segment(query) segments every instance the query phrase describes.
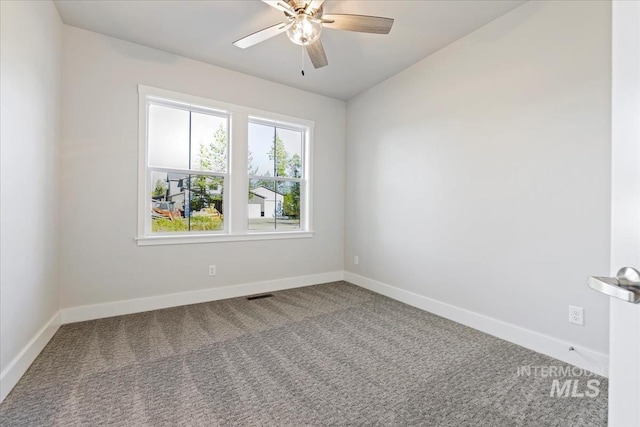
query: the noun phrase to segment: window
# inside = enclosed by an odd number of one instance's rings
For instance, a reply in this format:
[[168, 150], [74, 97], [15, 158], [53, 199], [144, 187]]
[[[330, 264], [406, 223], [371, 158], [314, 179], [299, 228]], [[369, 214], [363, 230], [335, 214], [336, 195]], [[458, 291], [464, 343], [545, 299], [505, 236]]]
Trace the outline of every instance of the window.
[[149, 98], [147, 105], [147, 123], [148, 167], [151, 179], [150, 188], [151, 208], [148, 212], [152, 233], [209, 232], [217, 232], [226, 230], [224, 220], [225, 207], [224, 199], [228, 165], [228, 145], [227, 141], [229, 117], [227, 113], [201, 108], [188, 107], [164, 100]]
[[248, 140], [249, 144], [248, 157], [249, 179], [249, 230], [295, 230], [300, 229], [301, 206], [301, 197], [303, 169], [302, 159], [303, 155], [304, 129], [269, 124], [256, 118], [250, 118]]
[[312, 122], [139, 85], [140, 105], [138, 232], [139, 245], [305, 237], [311, 237], [310, 162]]

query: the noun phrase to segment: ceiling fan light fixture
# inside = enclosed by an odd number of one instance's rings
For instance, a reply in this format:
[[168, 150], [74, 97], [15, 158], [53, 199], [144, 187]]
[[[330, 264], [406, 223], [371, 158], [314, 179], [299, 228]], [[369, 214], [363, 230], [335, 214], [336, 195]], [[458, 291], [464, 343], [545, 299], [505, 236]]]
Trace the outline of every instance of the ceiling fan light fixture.
[[311, 45], [319, 39], [322, 31], [322, 22], [313, 18], [306, 14], [300, 14], [294, 18], [292, 24], [287, 31], [287, 35], [292, 42], [298, 45], [305, 46]]
[[289, 39], [294, 43], [303, 47], [303, 64], [305, 50], [315, 69], [327, 66], [328, 62], [320, 36], [324, 26], [336, 30], [343, 30], [363, 33], [382, 34], [388, 34], [395, 20], [389, 18], [365, 15], [339, 14], [325, 14], [323, 9], [325, 0], [262, 0], [263, 2], [285, 14], [285, 21], [263, 29], [233, 42], [235, 46], [244, 49], [286, 32]]

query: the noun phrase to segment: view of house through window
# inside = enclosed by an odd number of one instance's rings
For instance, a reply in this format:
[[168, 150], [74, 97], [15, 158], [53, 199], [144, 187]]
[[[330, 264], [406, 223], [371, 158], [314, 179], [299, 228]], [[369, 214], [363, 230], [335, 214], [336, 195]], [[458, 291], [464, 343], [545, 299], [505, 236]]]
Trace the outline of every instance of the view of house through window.
[[198, 97], [139, 85], [140, 111], [138, 229], [137, 241], [139, 245], [174, 244], [243, 240], [254, 240], [313, 237], [310, 181], [313, 122], [302, 119]]
[[148, 108], [148, 171], [151, 176], [151, 212], [151, 233], [162, 233], [200, 231], [215, 231], [224, 230], [224, 217], [225, 211], [224, 194], [225, 182], [228, 166], [228, 116], [214, 111], [186, 109], [182, 106], [150, 102]]
[[249, 124], [248, 153], [249, 190], [248, 197], [248, 230], [260, 230], [264, 231], [275, 230], [282, 231], [300, 229], [301, 205], [301, 186], [303, 174], [303, 160], [304, 130], [275, 126], [261, 123], [257, 120], [251, 120]]

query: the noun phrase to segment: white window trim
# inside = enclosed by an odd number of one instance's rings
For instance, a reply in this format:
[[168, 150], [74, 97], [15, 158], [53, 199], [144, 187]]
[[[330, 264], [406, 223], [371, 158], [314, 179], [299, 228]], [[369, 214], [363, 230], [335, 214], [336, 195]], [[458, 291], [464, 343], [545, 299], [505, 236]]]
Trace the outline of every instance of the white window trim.
[[[138, 229], [136, 239], [138, 246], [155, 245], [205, 243], [232, 241], [268, 240], [307, 238], [314, 237], [312, 196], [313, 174], [311, 158], [314, 128], [313, 121], [208, 99], [138, 84], [139, 102], [138, 169]], [[201, 108], [210, 109], [229, 116], [228, 138], [229, 142], [228, 165], [225, 182], [225, 210], [231, 214], [225, 214], [224, 231], [159, 234], [151, 234], [148, 213], [150, 209], [148, 198], [150, 181], [147, 176], [151, 171], [148, 167], [147, 114], [147, 102], [150, 97], [156, 103], [197, 111], [212, 112]], [[303, 146], [303, 179], [301, 183], [301, 206], [300, 231], [252, 231], [247, 229], [248, 213], [248, 204], [246, 198], [238, 196], [248, 189], [247, 158], [249, 120], [279, 127], [305, 131], [305, 140]], [[233, 174], [237, 170], [245, 172]]]

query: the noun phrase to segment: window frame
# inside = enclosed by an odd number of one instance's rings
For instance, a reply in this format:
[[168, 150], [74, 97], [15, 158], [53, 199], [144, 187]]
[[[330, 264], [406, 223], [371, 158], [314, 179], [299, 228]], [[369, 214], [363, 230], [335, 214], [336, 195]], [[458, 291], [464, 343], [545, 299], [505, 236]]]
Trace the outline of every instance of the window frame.
[[[148, 127], [149, 105], [154, 105], [182, 110], [191, 113], [206, 114], [226, 119], [227, 125], [227, 154], [226, 159], [225, 172], [220, 172], [192, 169], [169, 168], [149, 165], [148, 155], [149, 157], [148, 137], [145, 141], [146, 145], [145, 154], [147, 157], [145, 161], [146, 169], [146, 194], [149, 195], [154, 184], [151, 178], [153, 172], [183, 174], [190, 176], [197, 175], [223, 178], [223, 212], [229, 212], [229, 204], [227, 195], [230, 191], [230, 139], [229, 135], [231, 116], [229, 112], [224, 110], [211, 108], [203, 108], [202, 106], [190, 105], [184, 103], [152, 96], [146, 96], [146, 131], [148, 136]], [[199, 231], [189, 231], [185, 233], [167, 232], [152, 232], [151, 227], [151, 222], [146, 217], [145, 222], [145, 236], [154, 236], [197, 235], [227, 234], [229, 231], [229, 225], [228, 221], [223, 221], [223, 230]], [[145, 208], [146, 212], [151, 212], [151, 200], [147, 197], [145, 201]]]
[[[138, 171], [138, 223], [136, 240], [138, 245], [186, 244], [231, 241], [285, 239], [313, 237], [312, 204], [312, 148], [314, 128], [313, 121], [213, 100], [206, 98], [143, 85], [138, 86], [139, 102]], [[248, 162], [248, 127], [250, 122], [294, 130], [303, 132], [303, 175], [301, 179], [300, 222], [300, 230], [248, 230], [248, 210], [247, 189], [249, 185]], [[227, 167], [225, 173], [156, 167], [149, 165], [148, 122], [149, 102], [159, 105], [220, 116], [226, 116], [228, 121], [227, 144]], [[151, 174], [153, 170], [205, 175], [224, 176], [223, 196], [224, 230], [153, 233], [151, 229], [151, 217], [149, 213], [151, 209]]]
[[[302, 132], [303, 137], [301, 150], [302, 158], [302, 178], [295, 178], [274, 176], [254, 175], [248, 175], [248, 181], [254, 179], [272, 181], [276, 183], [275, 190], [277, 192], [277, 183], [282, 182], [296, 182], [300, 183], [300, 231], [306, 230], [309, 218], [308, 218], [306, 206], [308, 202], [307, 194], [308, 190], [308, 180], [305, 180], [307, 167], [308, 167], [307, 160], [309, 157], [306, 152], [308, 144], [306, 140], [309, 136], [306, 127], [291, 123], [284, 123], [280, 121], [271, 120], [261, 117], [250, 115], [248, 118], [248, 124], [256, 124], [273, 127], [277, 129], [282, 129]], [[283, 233], [288, 231], [278, 231], [277, 228], [272, 231], [254, 230], [248, 230], [248, 234], [273, 233]]]

